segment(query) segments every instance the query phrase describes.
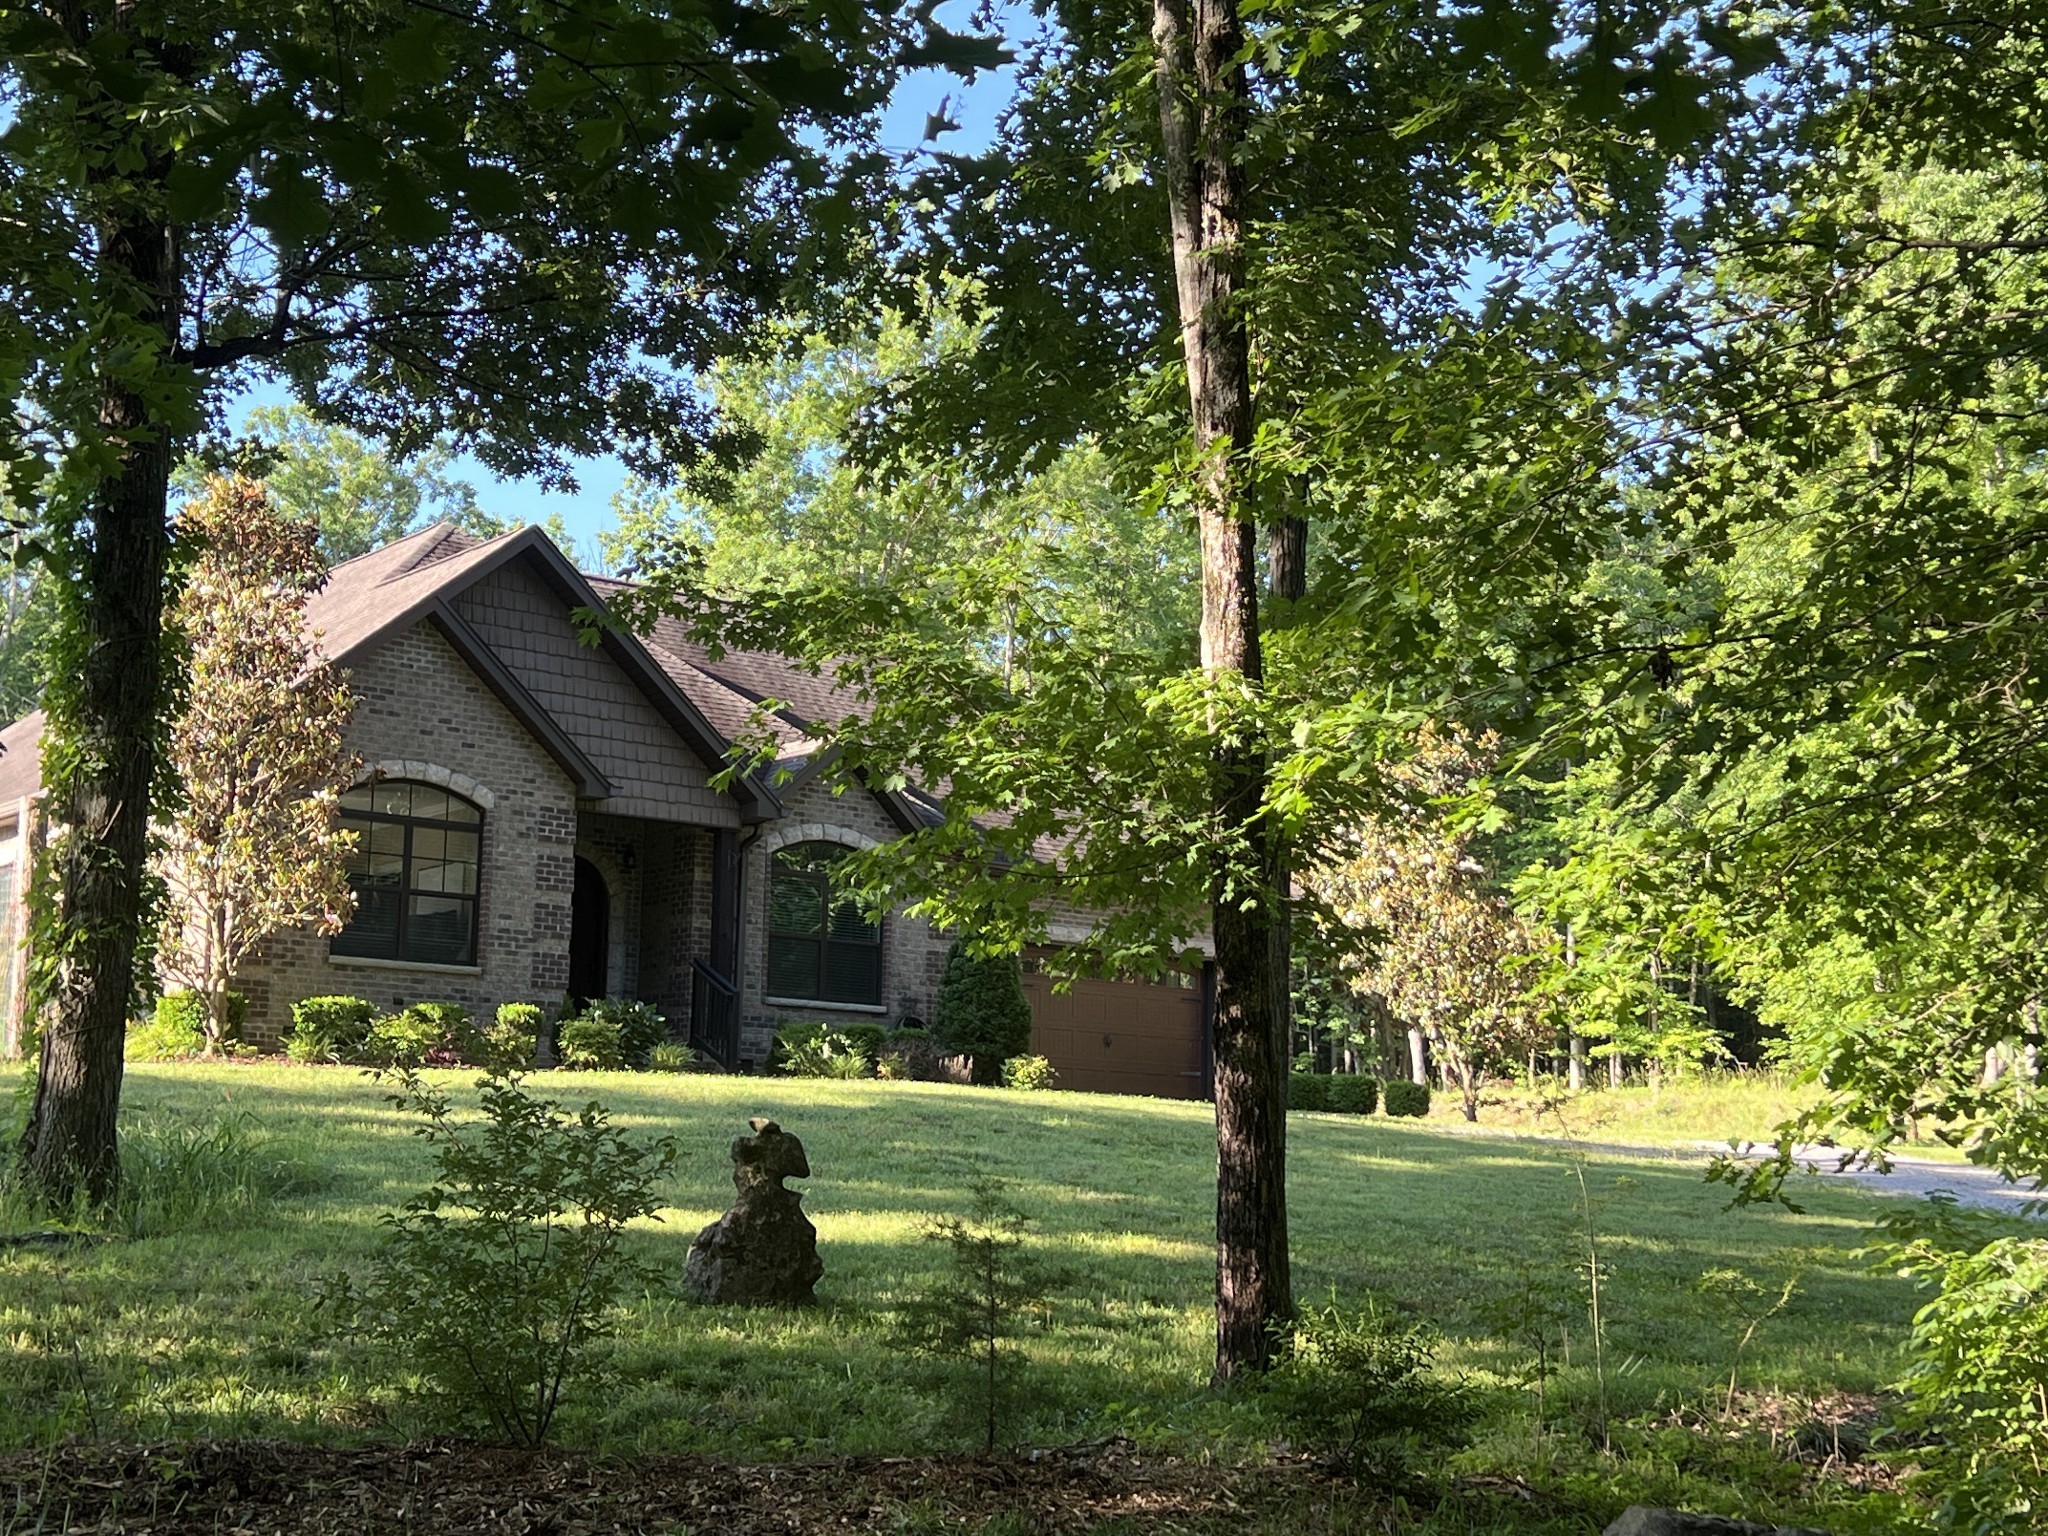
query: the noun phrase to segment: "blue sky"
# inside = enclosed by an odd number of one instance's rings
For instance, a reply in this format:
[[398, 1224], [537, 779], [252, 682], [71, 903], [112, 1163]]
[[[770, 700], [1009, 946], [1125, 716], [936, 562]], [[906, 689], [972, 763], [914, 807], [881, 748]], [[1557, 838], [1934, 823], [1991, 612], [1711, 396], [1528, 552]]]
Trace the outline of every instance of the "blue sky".
[[[984, 72], [970, 82], [933, 68], [906, 77], [891, 100], [883, 121], [883, 144], [891, 150], [908, 155], [920, 148], [928, 115], [944, 109], [959, 128], [942, 136], [941, 147], [958, 152], [971, 152], [988, 146], [997, 120], [1015, 89], [1015, 69]], [[574, 470], [579, 488], [573, 493], [549, 492], [532, 480], [502, 480], [474, 458], [459, 458], [451, 472], [475, 485], [485, 509], [501, 519], [539, 524], [557, 512], [584, 551], [595, 550], [597, 533], [612, 522], [611, 499], [624, 483], [625, 467], [614, 457], [578, 459]], [[227, 408], [228, 423], [238, 429], [249, 410], [261, 405], [283, 403], [290, 397], [283, 387], [267, 381], [237, 397]], [[1003, 5], [997, 16], [1014, 45], [1031, 35], [1032, 19], [1024, 5]], [[938, 18], [943, 24], [966, 30], [974, 6], [956, 1], [939, 7]]]

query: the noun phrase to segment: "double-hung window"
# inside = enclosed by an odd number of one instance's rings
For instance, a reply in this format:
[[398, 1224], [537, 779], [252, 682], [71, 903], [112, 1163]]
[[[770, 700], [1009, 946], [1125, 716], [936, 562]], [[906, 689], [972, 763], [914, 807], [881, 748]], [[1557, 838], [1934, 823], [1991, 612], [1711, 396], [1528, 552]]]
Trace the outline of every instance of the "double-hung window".
[[773, 998], [876, 1007], [881, 1001], [881, 928], [866, 918], [850, 894], [835, 888], [835, 870], [850, 850], [834, 843], [806, 843], [779, 850], [772, 859], [768, 896], [767, 993]]

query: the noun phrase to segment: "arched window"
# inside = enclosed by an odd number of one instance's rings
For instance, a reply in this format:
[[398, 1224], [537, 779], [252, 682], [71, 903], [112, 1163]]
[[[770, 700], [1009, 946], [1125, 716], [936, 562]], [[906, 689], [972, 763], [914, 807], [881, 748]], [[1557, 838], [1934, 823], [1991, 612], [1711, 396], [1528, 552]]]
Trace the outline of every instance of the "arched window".
[[461, 965], [476, 964], [478, 883], [482, 813], [476, 805], [436, 785], [387, 779], [357, 787], [340, 798], [340, 824], [357, 833], [357, 844], [348, 868], [357, 903], [353, 918], [332, 940], [331, 953], [340, 956]]
[[771, 998], [875, 1006], [881, 1001], [881, 930], [866, 919], [851, 896], [835, 888], [834, 871], [851, 850], [836, 844], [811, 842], [776, 851], [771, 864], [768, 899], [767, 993]]

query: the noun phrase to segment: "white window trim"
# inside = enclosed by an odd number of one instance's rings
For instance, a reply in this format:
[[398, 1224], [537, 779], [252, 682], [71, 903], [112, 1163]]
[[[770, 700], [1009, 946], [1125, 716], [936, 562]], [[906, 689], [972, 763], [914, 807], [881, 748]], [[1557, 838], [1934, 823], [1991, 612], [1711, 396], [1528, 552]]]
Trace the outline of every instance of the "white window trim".
[[799, 1009], [884, 1015], [892, 1010], [885, 1004], [864, 1004], [772, 996], [764, 996], [763, 1003], [769, 1006]]
[[330, 952], [326, 962], [332, 966], [462, 975], [482, 975], [483, 967], [479, 964], [463, 965], [368, 957], [338, 956]]

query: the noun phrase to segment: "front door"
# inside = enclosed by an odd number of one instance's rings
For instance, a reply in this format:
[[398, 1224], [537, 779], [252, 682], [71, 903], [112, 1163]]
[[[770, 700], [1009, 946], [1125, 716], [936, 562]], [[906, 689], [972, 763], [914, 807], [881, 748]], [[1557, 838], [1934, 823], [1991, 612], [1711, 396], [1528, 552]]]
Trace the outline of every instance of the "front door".
[[585, 859], [577, 857], [574, 864], [569, 961], [569, 996], [576, 1006], [607, 996], [609, 943], [609, 892], [599, 871]]

